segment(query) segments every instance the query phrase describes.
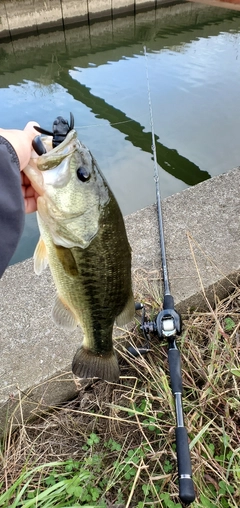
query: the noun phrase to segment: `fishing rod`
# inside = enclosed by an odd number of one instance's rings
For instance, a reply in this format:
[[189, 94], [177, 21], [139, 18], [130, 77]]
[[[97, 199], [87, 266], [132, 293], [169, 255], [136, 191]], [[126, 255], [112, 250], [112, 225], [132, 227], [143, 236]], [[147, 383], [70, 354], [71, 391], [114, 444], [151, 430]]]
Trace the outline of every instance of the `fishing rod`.
[[[157, 161], [152, 107], [148, 71], [146, 47], [144, 45], [144, 51], [146, 67], [148, 98], [152, 136], [152, 149], [154, 164], [154, 177], [156, 188], [156, 193], [158, 220], [162, 265], [164, 289], [163, 307], [153, 322], [145, 321], [145, 310], [143, 306], [141, 328], [147, 341], [146, 345], [141, 348], [136, 348], [130, 347], [128, 351], [134, 356], [145, 354], [149, 351], [149, 344], [150, 332], [155, 332], [160, 340], [167, 339], [168, 343], [168, 357], [171, 387], [175, 402], [176, 420], [176, 427], [175, 431], [177, 456], [179, 487], [179, 496], [182, 502], [187, 505], [191, 504], [195, 498], [194, 486], [192, 478], [192, 471], [187, 431], [184, 425], [184, 418], [182, 402], [183, 384], [182, 386], [181, 365], [180, 352], [177, 347], [176, 340], [177, 335], [181, 335], [181, 317], [174, 307], [174, 299], [170, 292], [166, 255], [160, 188], [158, 166]], [[140, 308], [142, 304], [136, 304], [136, 308]]]

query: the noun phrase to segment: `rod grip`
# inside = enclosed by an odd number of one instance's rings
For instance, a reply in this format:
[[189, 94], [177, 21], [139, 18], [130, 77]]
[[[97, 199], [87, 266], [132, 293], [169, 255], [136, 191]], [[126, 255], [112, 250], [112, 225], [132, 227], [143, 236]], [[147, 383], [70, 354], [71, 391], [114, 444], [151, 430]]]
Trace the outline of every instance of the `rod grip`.
[[177, 458], [178, 465], [179, 485], [179, 496], [182, 502], [187, 505], [193, 502], [195, 498], [195, 494], [193, 481], [191, 477], [192, 476], [192, 472], [190, 454], [188, 442], [188, 438], [187, 431], [185, 427], [177, 427], [176, 430], [176, 436]]
[[163, 309], [169, 309], [174, 310], [174, 300], [172, 296], [173, 295], [166, 295], [164, 296], [163, 305]]
[[171, 385], [172, 390], [173, 394], [177, 393], [181, 393], [182, 395], [183, 388], [182, 384], [181, 367], [180, 351], [176, 348], [177, 349], [168, 349], [168, 358], [170, 375]]

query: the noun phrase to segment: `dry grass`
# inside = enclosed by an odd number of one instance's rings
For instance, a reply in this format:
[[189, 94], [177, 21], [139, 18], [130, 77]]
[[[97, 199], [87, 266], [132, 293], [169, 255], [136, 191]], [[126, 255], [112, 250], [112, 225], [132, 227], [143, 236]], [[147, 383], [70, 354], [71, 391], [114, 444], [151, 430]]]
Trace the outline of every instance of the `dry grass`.
[[[97, 502], [91, 506], [100, 506], [133, 508], [149, 506], [164, 507], [179, 506], [178, 501], [178, 491], [174, 429], [175, 425], [175, 409], [169, 382], [166, 344], [161, 343], [153, 336], [150, 352], [147, 357], [133, 360], [123, 351], [119, 349], [121, 357], [121, 381], [119, 386], [98, 381], [81, 389], [76, 399], [58, 408], [52, 408], [51, 413], [41, 414], [34, 422], [23, 425], [5, 440], [2, 448], [0, 480], [1, 487], [0, 498], [7, 489], [16, 482], [24, 470], [30, 470], [39, 465], [44, 465], [44, 469], [32, 475], [31, 489], [44, 489], [43, 475], [47, 479], [54, 468], [48, 464], [72, 459], [87, 469], [93, 469], [94, 485], [100, 486], [101, 494]], [[197, 498], [192, 507], [197, 508], [236, 508], [240, 506], [240, 438], [239, 434], [240, 424], [240, 366], [239, 361], [240, 339], [240, 289], [236, 287], [235, 291], [225, 300], [217, 303], [215, 311], [183, 316], [183, 333], [177, 344], [181, 352], [184, 393], [183, 402], [186, 424], [189, 436], [194, 480]], [[143, 289], [143, 296], [155, 313], [161, 296], [153, 274], [152, 282]], [[143, 343], [137, 322], [135, 327], [127, 338], [135, 344]], [[63, 504], [35, 504], [30, 506], [90, 506], [87, 501], [80, 505], [76, 497], [75, 503], [68, 501]], [[98, 457], [99, 467], [98, 471], [93, 465], [91, 457]], [[89, 442], [89, 436], [97, 437], [95, 442]], [[7, 506], [26, 506], [22, 503]]]

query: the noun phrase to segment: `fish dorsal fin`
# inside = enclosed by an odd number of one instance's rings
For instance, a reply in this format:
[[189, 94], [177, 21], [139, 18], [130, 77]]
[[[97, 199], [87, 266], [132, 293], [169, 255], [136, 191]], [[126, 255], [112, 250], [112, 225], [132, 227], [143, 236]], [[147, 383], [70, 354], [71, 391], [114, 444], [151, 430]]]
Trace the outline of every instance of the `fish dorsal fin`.
[[64, 269], [65, 273], [71, 277], [75, 277], [78, 276], [79, 272], [76, 263], [75, 259], [70, 249], [59, 245], [55, 245], [57, 256], [62, 265], [63, 269]]
[[60, 326], [70, 331], [72, 331], [76, 329], [77, 325], [78, 324], [75, 316], [68, 306], [64, 304], [61, 300], [59, 296], [56, 296], [56, 297], [52, 311], [52, 316], [55, 323]]
[[45, 244], [41, 237], [40, 236], [37, 246], [36, 246], [33, 258], [34, 258], [34, 270], [37, 275], [40, 275], [45, 268], [47, 267], [48, 263], [47, 252]]
[[116, 325], [118, 326], [122, 326], [125, 324], [129, 322], [133, 319], [135, 312], [135, 305], [134, 301], [133, 294], [131, 293], [125, 306], [122, 312], [117, 316], [116, 321]]

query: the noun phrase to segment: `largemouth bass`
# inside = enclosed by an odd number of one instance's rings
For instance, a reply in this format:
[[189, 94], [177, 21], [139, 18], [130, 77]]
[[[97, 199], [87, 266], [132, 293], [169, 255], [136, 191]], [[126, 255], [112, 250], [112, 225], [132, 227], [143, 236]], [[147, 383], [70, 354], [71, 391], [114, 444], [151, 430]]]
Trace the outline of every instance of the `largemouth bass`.
[[126, 233], [122, 214], [115, 198], [90, 151], [78, 140], [76, 130], [71, 130], [64, 141], [58, 146], [31, 162], [24, 171], [40, 196], [37, 201], [37, 213], [40, 232], [40, 239], [34, 254], [34, 270], [39, 275], [48, 263], [56, 286], [57, 294], [52, 313], [55, 323], [73, 331], [79, 323], [84, 333], [83, 342], [73, 358], [72, 369], [74, 374], [80, 378], [91, 378], [95, 377], [116, 383], [119, 378], [119, 366], [113, 347], [112, 335], [114, 322], [121, 326], [131, 320], [134, 314], [134, 302], [131, 283], [131, 252]]

